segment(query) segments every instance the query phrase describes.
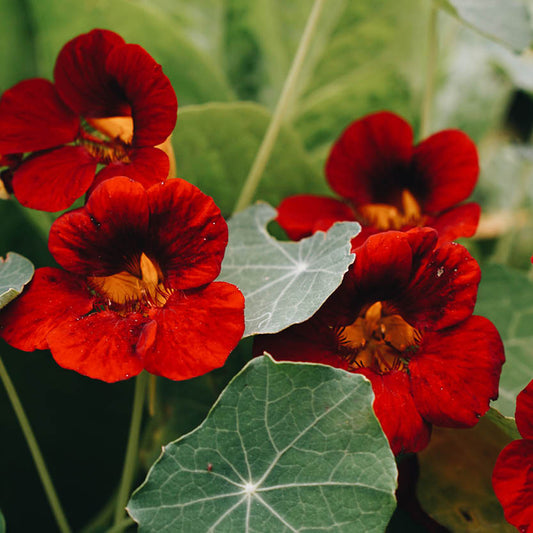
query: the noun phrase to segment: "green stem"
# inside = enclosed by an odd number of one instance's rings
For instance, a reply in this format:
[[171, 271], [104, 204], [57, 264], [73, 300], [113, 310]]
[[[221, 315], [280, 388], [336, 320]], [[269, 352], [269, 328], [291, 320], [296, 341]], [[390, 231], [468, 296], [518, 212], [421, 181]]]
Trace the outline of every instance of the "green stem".
[[135, 525], [135, 522], [130, 518], [127, 518], [123, 519], [115, 525], [107, 530], [106, 533], [120, 533], [129, 527]]
[[148, 376], [147, 372], [141, 372], [136, 379], [132, 412], [129, 434], [122, 475], [117, 498], [114, 516], [114, 525], [115, 527], [122, 522], [137, 465], [137, 460], [139, 440], [145, 395]]
[[240, 211], [249, 206], [256, 191], [265, 168], [275, 144], [283, 119], [296, 87], [298, 79], [313, 37], [325, 0], [315, 0], [313, 7], [309, 16], [297, 51], [286, 79], [279, 99], [270, 122], [234, 209], [234, 213]]
[[431, 131], [432, 107], [433, 106], [434, 86], [436, 69], [438, 50], [438, 35], [437, 31], [438, 13], [438, 8], [432, 5], [429, 20], [427, 48], [427, 56], [426, 73], [424, 94], [422, 102], [420, 134], [421, 139], [427, 138]]
[[71, 531], [49, 474], [43, 457], [30, 424], [21, 403], [15, 388], [3, 363], [0, 357], [0, 378], [3, 383], [29, 448], [48, 500], [59, 529], [63, 533], [70, 533]]

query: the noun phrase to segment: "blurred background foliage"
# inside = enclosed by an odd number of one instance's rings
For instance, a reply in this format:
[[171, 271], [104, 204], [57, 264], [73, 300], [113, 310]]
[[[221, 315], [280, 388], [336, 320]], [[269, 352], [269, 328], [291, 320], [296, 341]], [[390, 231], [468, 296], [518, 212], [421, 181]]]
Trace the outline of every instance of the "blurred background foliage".
[[[212, 195], [226, 216], [230, 214], [274, 109], [312, 4], [307, 0], [0, 0], [0, 93], [29, 76], [51, 78], [56, 55], [68, 39], [95, 28], [107, 28], [142, 46], [162, 65], [178, 96], [178, 121], [173, 140], [179, 174]], [[527, 274], [533, 249], [533, 149], [530, 144], [533, 127], [533, 54], [529, 51], [531, 25], [525, 5], [517, 0], [485, 2], [484, 18], [463, 9], [468, 2], [441, 0], [438, 21], [439, 47], [431, 131], [460, 127], [478, 143], [482, 172], [473, 199], [481, 203], [484, 212], [477, 237], [464, 243], [482, 264], [497, 263], [524, 270], [519, 284], [512, 275], [514, 291], [533, 291]], [[328, 0], [288, 114], [256, 197], [276, 205], [286, 195], [309, 192], [333, 195], [324, 181], [323, 166], [332, 143], [353, 119], [386, 108], [404, 116], [418, 132], [422, 97], [425, 85], [428, 19], [432, 5], [431, 0]], [[128, 423], [133, 382], [107, 385], [59, 368], [47, 352], [19, 353], [2, 342], [1, 350], [27, 410], [73, 527], [79, 531], [112, 497], [120, 475]], [[143, 451], [143, 467], [149, 467], [162, 445], [197, 426], [225, 384], [250, 356], [249, 340], [238, 347], [225, 368], [183, 384], [160, 380], [157, 415], [149, 420]], [[0, 504], [10, 531], [56, 531], [26, 447], [4, 392], [0, 389], [0, 417], [2, 432]], [[13, 201], [0, 201], [0, 256], [12, 249], [30, 258], [37, 267], [55, 264], [45, 245], [53, 215], [26, 210]], [[499, 299], [483, 301], [483, 312], [498, 325], [503, 318]], [[454, 531], [476, 531], [465, 513], [452, 519]], [[491, 40], [461, 23], [461, 18], [492, 36]], [[533, 310], [522, 298], [520, 321]], [[521, 329], [521, 347], [531, 343], [531, 334]], [[489, 515], [497, 531], [502, 512]], [[515, 332], [505, 329], [506, 342], [512, 345]], [[532, 357], [531, 349], [520, 351], [523, 362]], [[501, 286], [501, 298], [508, 297], [507, 285]], [[411, 523], [409, 531], [426, 531]], [[99, 531], [98, 524], [84, 531]]]

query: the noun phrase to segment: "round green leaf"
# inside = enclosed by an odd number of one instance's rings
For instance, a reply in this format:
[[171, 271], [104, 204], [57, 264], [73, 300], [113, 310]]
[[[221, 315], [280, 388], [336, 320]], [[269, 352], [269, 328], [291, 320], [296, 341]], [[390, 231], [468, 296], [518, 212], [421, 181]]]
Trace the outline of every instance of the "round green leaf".
[[311, 317], [340, 284], [346, 271], [356, 257], [351, 251], [351, 239], [360, 232], [360, 224], [353, 222], [336, 223], [326, 232], [317, 232], [312, 236], [296, 242], [281, 242], [270, 236], [266, 228], [268, 222], [276, 218], [276, 210], [267, 204], [259, 203], [236, 215], [229, 221], [229, 239], [219, 279], [237, 285], [245, 297], [245, 336], [261, 333], [276, 333], [295, 323], [299, 323]]
[[[173, 136], [173, 144], [176, 156], [178, 176], [191, 182], [213, 198], [224, 214], [231, 213], [235, 205], [236, 198], [244, 183], [271, 118], [269, 111], [257, 104], [242, 102], [225, 104], [208, 104], [200, 106], [190, 106], [179, 111], [178, 125]], [[281, 129], [279, 137], [264, 173], [255, 197], [276, 205], [286, 196], [303, 192], [310, 193], [330, 192], [323, 177], [313, 169], [298, 137], [290, 127], [286, 126]]]
[[9, 252], [5, 260], [0, 257], [0, 308], [2, 308], [21, 293], [24, 287], [32, 278], [34, 271], [33, 265], [29, 260], [22, 256], [13, 252]]
[[162, 455], [152, 468], [145, 482], [131, 498], [127, 511], [139, 524], [140, 533], [174, 531], [201, 532], [239, 532], [276, 533], [302, 531], [341, 533], [384, 531], [395, 505], [396, 465], [386, 439], [372, 410], [373, 393], [370, 384], [363, 376], [320, 365], [275, 362], [268, 357], [253, 359], [234, 379], [223, 393], [204, 422], [198, 429], [165, 447]]
[[464, 23], [491, 39], [499, 42], [517, 51], [521, 51], [529, 47], [533, 37], [528, 9], [522, 0], [437, 0], [445, 9], [453, 14]]

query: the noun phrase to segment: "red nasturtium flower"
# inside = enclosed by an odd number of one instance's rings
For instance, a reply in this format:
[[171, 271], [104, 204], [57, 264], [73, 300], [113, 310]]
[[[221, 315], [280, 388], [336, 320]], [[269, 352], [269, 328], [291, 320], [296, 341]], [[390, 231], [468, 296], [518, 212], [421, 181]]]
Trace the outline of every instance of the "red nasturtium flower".
[[464, 247], [450, 242], [436, 248], [437, 233], [429, 228], [416, 228], [406, 232], [390, 231], [371, 236], [356, 251], [356, 259], [340, 286], [312, 318], [303, 323], [292, 326], [280, 333], [257, 337], [254, 349], [256, 356], [266, 351], [279, 360], [303, 361], [327, 364], [366, 376], [371, 382], [375, 396], [374, 409], [395, 454], [420, 451], [429, 442], [431, 424], [449, 427], [472, 427], [488, 409], [490, 400], [497, 397], [499, 377], [504, 359], [503, 347], [498, 333], [492, 323], [483, 317], [472, 316], [480, 277], [480, 268]]
[[497, 459], [493, 473], [492, 480], [495, 493], [502, 505], [507, 521], [519, 529], [522, 533], [533, 532], [533, 381], [531, 381], [525, 389], [518, 395], [515, 414], [517, 427], [523, 439], [514, 441], [504, 448]]
[[29, 154], [13, 171], [12, 185], [15, 196], [24, 206], [49, 211], [55, 211], [67, 208], [93, 185], [98, 165], [105, 165], [96, 178], [98, 182], [116, 175], [125, 175], [149, 186], [165, 179], [169, 170], [168, 156], [158, 148], [170, 135], [175, 125], [177, 113], [177, 99], [169, 81], [153, 58], [140, 46], [126, 43], [118, 34], [107, 30], [94, 30], [70, 40], [60, 51], [54, 70], [55, 83], [39, 78], [22, 81], [4, 93], [0, 101], [0, 154]]
[[66, 213], [56, 220], [50, 231], [49, 250], [64, 270], [46, 267], [38, 269], [27, 290], [0, 313], [0, 336], [16, 348], [27, 351], [49, 348], [58, 365], [91, 377], [111, 382], [134, 376], [143, 370], [175, 380], [189, 379], [221, 366], [244, 332], [244, 298], [235, 285], [213, 281], [219, 273], [228, 237], [227, 225], [212, 199], [187, 182], [179, 179], [172, 179], [146, 189], [140, 184], [125, 177], [115, 177], [100, 184], [89, 197], [86, 206]]
[[330, 186], [343, 200], [311, 195], [297, 195], [285, 199], [278, 208], [278, 221], [291, 239], [299, 239], [319, 230], [327, 230], [335, 221], [356, 220], [362, 224], [363, 230], [353, 243], [360, 245], [368, 235], [385, 230], [405, 230], [418, 226], [429, 226], [438, 230], [440, 242], [451, 241], [459, 237], [472, 236], [476, 231], [480, 214], [480, 207], [474, 203], [457, 205], [470, 195], [477, 181], [479, 167], [476, 147], [466, 134], [458, 130], [446, 130], [432, 135], [414, 147], [412, 127], [399, 116], [389, 112], [380, 112], [369, 115], [350, 124], [333, 146], [326, 164], [326, 176]]

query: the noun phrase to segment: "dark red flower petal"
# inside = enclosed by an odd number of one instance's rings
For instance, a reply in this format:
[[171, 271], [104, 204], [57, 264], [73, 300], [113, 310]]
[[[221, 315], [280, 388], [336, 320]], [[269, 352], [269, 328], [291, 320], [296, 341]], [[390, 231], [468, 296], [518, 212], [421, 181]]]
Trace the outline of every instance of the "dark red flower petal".
[[53, 84], [46, 79], [29, 79], [21, 82], [4, 92], [0, 101], [0, 153], [5, 154], [38, 151], [62, 145], [73, 141], [77, 136], [79, 129], [79, 118], [66, 107], [57, 94]]
[[88, 276], [105, 276], [114, 274], [124, 269], [125, 261], [132, 258], [136, 252], [145, 252], [148, 244], [146, 238], [149, 221], [149, 209], [147, 193], [142, 185], [125, 177], [118, 177], [102, 182], [89, 197], [85, 207], [65, 213], [54, 222], [50, 231], [49, 242], [49, 250], [59, 264], [69, 271]]
[[388, 193], [385, 189], [395, 181], [398, 173], [408, 168], [413, 152], [413, 133], [410, 125], [400, 117], [390, 112], [379, 112], [367, 116], [350, 124], [333, 146], [326, 164], [325, 170], [328, 182], [339, 195], [352, 201], [355, 206], [384, 202], [379, 196], [380, 191], [384, 194]]
[[476, 146], [466, 134], [458, 130], [445, 130], [431, 136], [416, 146], [413, 159], [416, 172], [425, 184], [427, 193], [422, 199], [424, 212], [435, 213], [451, 207], [467, 198], [475, 187], [479, 172], [479, 165]]
[[[352, 273], [346, 276], [348, 282], [352, 278], [358, 292], [363, 299], [365, 294], [370, 295], [373, 301], [390, 298], [391, 294], [397, 293], [401, 287], [406, 286], [410, 278], [413, 260], [413, 248], [407, 233], [396, 231], [388, 231], [369, 236], [362, 246], [355, 248], [356, 257]], [[433, 247], [437, 237], [435, 232], [430, 230], [431, 247]]]
[[107, 72], [116, 80], [131, 107], [134, 124], [134, 134], [132, 144], [137, 147], [144, 146], [153, 146], [163, 143], [167, 137], [171, 134], [176, 122], [177, 114], [177, 99], [169, 80], [163, 73], [161, 67], [142, 47], [132, 44], [128, 44], [116, 48], [110, 53], [106, 63]]
[[76, 146], [66, 146], [45, 153], [37, 154], [25, 160], [14, 173], [12, 184], [15, 196], [23, 206], [50, 212], [66, 209], [78, 198], [86, 192], [93, 180], [97, 165], [97, 161], [82, 147]]
[[504, 358], [503, 345], [497, 330], [491, 322], [483, 317], [473, 316], [454, 327], [437, 332], [427, 332], [419, 349], [410, 360], [409, 367], [412, 393], [417, 409], [425, 419], [434, 424], [446, 427], [470, 427], [476, 424], [481, 416], [489, 409], [489, 401], [497, 398], [499, 379]]
[[155, 308], [149, 313], [152, 320], [145, 325], [137, 347], [137, 352], [144, 360], [144, 365], [147, 371], [174, 380], [184, 380], [201, 375], [222, 366], [230, 353], [240, 340], [244, 331], [244, 297], [234, 285], [215, 281], [201, 290], [172, 295], [163, 308]]
[[183, 180], [176, 178], [154, 186], [147, 190], [151, 212], [150, 221], [151, 241], [158, 244], [154, 254], [158, 258], [172, 288], [185, 289], [198, 287], [214, 280], [219, 274], [227, 243], [228, 235], [227, 225], [213, 199], [203, 193], [195, 186]]
[[101, 311], [82, 317], [78, 317], [65, 321], [48, 334], [47, 338], [51, 352], [56, 362], [64, 368], [70, 369], [94, 379], [98, 379], [108, 382], [114, 382], [132, 377], [140, 373], [143, 369], [142, 359], [134, 352], [141, 329], [148, 319], [139, 314], [133, 313], [123, 316], [111, 311]]
[[425, 225], [435, 228], [439, 234], [439, 245], [444, 243], [453, 241], [461, 237], [470, 237], [474, 235], [478, 226], [481, 210], [479, 205], [475, 203], [467, 203], [447, 210], [435, 217], [429, 217]]
[[375, 399], [373, 406], [374, 411], [388, 439], [392, 450], [395, 455], [402, 453], [414, 453], [420, 451], [426, 447], [430, 440], [431, 428], [430, 424], [423, 419], [417, 409], [410, 392], [409, 377], [407, 373], [395, 371], [381, 375], [375, 373], [367, 369], [357, 370], [371, 381]]
[[102, 182], [113, 177], [120, 176], [125, 176], [135, 181], [140, 183], [146, 188], [163, 181], [167, 178], [170, 165], [168, 156], [161, 149], [148, 147], [149, 148], [132, 149], [129, 155], [130, 162], [126, 163], [118, 161], [109, 164], [98, 173], [93, 183], [87, 192], [88, 196]]
[[332, 331], [317, 320], [313, 318], [300, 324], [294, 325], [276, 334], [258, 335], [254, 337], [253, 356], [259, 356], [266, 352], [277, 360], [301, 362], [319, 363], [343, 369], [348, 371], [348, 361], [340, 357], [336, 352], [337, 343], [336, 338]]
[[518, 429], [523, 438], [533, 438], [533, 380], [528, 385], [517, 397], [515, 418]]
[[126, 99], [124, 89], [106, 69], [106, 59], [115, 47], [124, 45], [124, 40], [118, 34], [107, 30], [95, 29], [88, 33], [80, 35], [68, 42], [62, 49], [57, 58], [54, 70], [54, 77], [58, 93], [67, 105], [79, 115], [89, 118], [97, 118], [117, 116], [129, 116], [131, 112], [130, 107]]
[[[436, 330], [452, 326], [471, 316], [475, 305], [481, 274], [480, 267], [464, 247], [455, 243], [446, 243], [430, 253], [418, 254], [415, 260], [416, 268], [408, 285], [394, 300], [402, 311], [402, 315], [410, 323], [422, 331], [427, 329]], [[420, 230], [409, 230], [405, 235], [412, 235]]]
[[37, 349], [44, 349], [48, 348], [47, 335], [66, 320], [75, 319], [91, 311], [93, 304], [93, 299], [90, 295], [83, 279], [59, 269], [46, 267], [37, 269], [31, 282], [21, 295], [0, 312], [0, 336], [13, 346], [21, 350], [30, 351]]
[[493, 488], [503, 508], [506, 520], [523, 532], [530, 531], [533, 524], [533, 439], [525, 439], [512, 441], [500, 454], [496, 462], [492, 478]]
[[318, 230], [327, 231], [335, 222], [342, 221], [354, 221], [355, 219], [353, 212], [349, 206], [337, 199], [310, 195], [296, 195], [284, 199], [277, 208], [278, 212], [277, 221], [287, 234], [290, 239], [297, 240], [309, 236]]

